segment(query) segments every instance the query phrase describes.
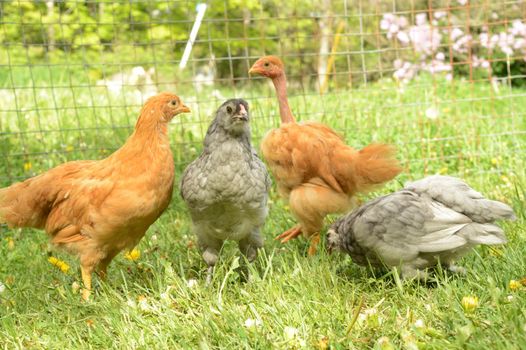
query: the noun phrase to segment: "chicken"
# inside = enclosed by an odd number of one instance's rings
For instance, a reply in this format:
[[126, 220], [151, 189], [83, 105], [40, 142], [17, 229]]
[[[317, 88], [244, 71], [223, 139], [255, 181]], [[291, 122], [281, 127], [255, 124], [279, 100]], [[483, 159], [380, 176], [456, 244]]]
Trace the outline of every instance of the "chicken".
[[224, 241], [228, 239], [237, 241], [241, 252], [246, 256], [248, 261], [253, 261], [257, 255], [257, 249], [264, 245], [260, 232], [268, 213], [267, 202], [271, 181], [265, 166], [251, 145], [248, 108], [247, 102], [241, 99], [230, 99], [220, 106], [206, 134], [203, 153], [185, 169], [181, 183], [181, 195], [189, 208], [195, 233], [204, 259], [208, 266], [207, 284], [211, 280], [213, 269], [218, 259], [218, 255]]
[[162, 93], [149, 99], [142, 109], [133, 133], [122, 147], [105, 159], [97, 161], [91, 160], [73, 161], [58, 166], [40, 175], [0, 190], [0, 223], [6, 223], [11, 227], [33, 227], [45, 230], [50, 237], [51, 243], [79, 256], [84, 287], [83, 298], [88, 300], [91, 290], [92, 274], [97, 268], [101, 278], [105, 278], [108, 265], [119, 252], [136, 245], [149, 227], [166, 209], [171, 199], [174, 179], [174, 165], [168, 137], [168, 124], [174, 116], [190, 111], [175, 94]]
[[478, 244], [493, 245], [506, 243], [506, 238], [501, 228], [493, 223], [497, 220], [506, 219], [515, 220], [515, 214], [509, 206], [500, 202], [486, 199], [458, 178], [446, 176], [431, 176], [409, 184], [402, 190], [376, 199], [358, 208], [332, 225], [327, 234], [327, 246], [329, 250], [338, 250], [348, 253], [356, 263], [362, 265], [400, 267], [401, 276], [406, 279], [425, 279], [429, 276], [425, 270], [440, 263], [454, 272], [466, 272], [463, 268], [454, 265], [454, 261], [468, 252]]
[[265, 56], [255, 62], [248, 73], [261, 75], [271, 79], [275, 87], [279, 104], [281, 126], [268, 132], [261, 143], [261, 151], [277, 183], [279, 192], [288, 202], [291, 211], [300, 224], [279, 235], [276, 239], [281, 239], [283, 243], [300, 235], [311, 238], [311, 243], [308, 253], [312, 256], [316, 251], [324, 219], [329, 213], [347, 213], [355, 204], [355, 195], [360, 192], [366, 192], [381, 184], [394, 178], [401, 170], [394, 156], [394, 148], [384, 144], [372, 144], [358, 151], [345, 144], [341, 136], [327, 126], [316, 122], [296, 123], [288, 104], [286, 88], [286, 78], [282, 61], [276, 56]]

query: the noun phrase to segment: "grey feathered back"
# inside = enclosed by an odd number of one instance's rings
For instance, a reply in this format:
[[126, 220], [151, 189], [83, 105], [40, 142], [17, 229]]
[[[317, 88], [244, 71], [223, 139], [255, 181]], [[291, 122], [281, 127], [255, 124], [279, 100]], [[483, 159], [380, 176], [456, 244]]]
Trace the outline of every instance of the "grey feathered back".
[[491, 222], [501, 219], [508, 219], [513, 220], [516, 218], [512, 209], [506, 204], [484, 198], [482, 194], [474, 190], [461, 180], [456, 177], [435, 175], [407, 184], [404, 189], [420, 194], [424, 194], [443, 204], [452, 209], [469, 217], [475, 222], [484, 223]]
[[494, 224], [497, 219], [515, 219], [514, 211], [506, 204], [487, 199], [459, 179], [447, 176], [432, 176], [408, 184], [400, 191], [372, 200], [336, 222], [329, 231], [328, 240], [329, 247], [336, 247], [350, 254], [357, 263], [364, 264], [398, 266], [414, 271], [436, 265], [440, 260], [444, 265], [452, 264], [455, 259], [461, 256], [477, 244], [506, 244], [506, 238], [501, 228]]

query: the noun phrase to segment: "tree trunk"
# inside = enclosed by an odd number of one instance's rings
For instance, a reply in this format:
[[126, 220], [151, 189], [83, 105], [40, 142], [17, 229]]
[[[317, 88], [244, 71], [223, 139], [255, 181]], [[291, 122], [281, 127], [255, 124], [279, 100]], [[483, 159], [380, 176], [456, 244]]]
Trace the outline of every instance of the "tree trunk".
[[331, 25], [332, 21], [331, 14], [331, 0], [322, 0], [322, 15], [318, 23], [320, 30], [320, 46], [319, 50], [318, 71], [318, 88], [320, 92], [325, 83], [328, 78], [327, 71], [327, 65], [330, 52], [330, 39], [332, 32]]
[[47, 12], [48, 23], [47, 34], [47, 39], [48, 41], [47, 48], [49, 52], [53, 51], [55, 47], [55, 43], [54, 18], [54, 0], [48, 0], [47, 2], [46, 0]]

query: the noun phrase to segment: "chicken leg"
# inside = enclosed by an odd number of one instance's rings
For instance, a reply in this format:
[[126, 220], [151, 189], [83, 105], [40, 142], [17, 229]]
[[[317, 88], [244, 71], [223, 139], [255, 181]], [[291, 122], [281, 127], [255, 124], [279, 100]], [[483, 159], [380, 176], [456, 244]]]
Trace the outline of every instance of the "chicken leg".
[[107, 277], [107, 269], [109, 265], [116, 255], [117, 255], [118, 251], [117, 251], [109, 253], [99, 264], [98, 267], [98, 274], [101, 280], [106, 281]]
[[90, 265], [81, 265], [81, 275], [84, 286], [84, 289], [82, 289], [82, 297], [84, 301], [88, 301], [90, 298], [92, 287], [92, 275], [94, 268], [94, 266]]
[[286, 231], [277, 237], [283, 243], [295, 238], [302, 234], [311, 240], [308, 252], [309, 256], [315, 255], [320, 239], [320, 232], [323, 227], [323, 223], [325, 216], [329, 213], [340, 212], [344, 212], [348, 210], [352, 207], [352, 202], [346, 194], [335, 191], [320, 178], [313, 178], [308, 182], [297, 187], [290, 192], [289, 199], [289, 203], [291, 211], [300, 223], [298, 225]]

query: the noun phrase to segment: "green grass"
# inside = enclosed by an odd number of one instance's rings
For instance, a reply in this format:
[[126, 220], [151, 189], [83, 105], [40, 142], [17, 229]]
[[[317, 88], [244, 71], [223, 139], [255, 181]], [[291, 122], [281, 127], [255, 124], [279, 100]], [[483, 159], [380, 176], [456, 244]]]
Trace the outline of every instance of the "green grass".
[[[307, 242], [302, 238], [282, 246], [271, 238], [295, 224], [284, 203], [272, 191], [269, 216], [264, 231], [267, 242], [256, 263], [250, 266], [250, 281], [240, 281], [236, 245], [226, 244], [211, 286], [203, 284], [206, 267], [193, 243], [188, 214], [176, 190], [171, 206], [151, 228], [138, 247], [142, 254], [136, 262], [118, 256], [110, 267], [108, 283], [96, 283], [94, 300], [85, 304], [71, 285], [81, 283], [76, 259], [60, 251], [52, 253], [72, 266], [67, 274], [48, 263], [46, 234], [31, 230], [2, 230], [0, 234], [0, 281], [7, 287], [0, 295], [0, 348], [158, 348], [247, 349], [319, 347], [326, 341], [334, 349], [390, 348], [378, 340], [386, 336], [395, 348], [419, 349], [517, 349], [526, 347], [526, 289], [511, 291], [508, 281], [526, 276], [525, 204], [526, 186], [526, 116], [525, 91], [501, 86], [497, 92], [488, 85], [456, 81], [452, 83], [423, 77], [401, 91], [388, 80], [350, 91], [338, 91], [322, 96], [293, 89], [292, 106], [298, 118], [321, 120], [342, 132], [349, 144], [359, 147], [376, 140], [395, 143], [407, 171], [369, 198], [398, 189], [404, 181], [436, 173], [447, 173], [463, 177], [475, 188], [490, 197], [511, 203], [518, 214], [518, 221], [504, 224], [510, 242], [499, 248], [480, 247], [459, 263], [470, 271], [466, 277], [451, 276], [438, 269], [433, 285], [413, 283], [397, 285], [395, 276], [385, 271], [373, 271], [357, 266], [348, 257], [326, 254], [323, 249], [313, 258], [306, 257]], [[139, 108], [107, 107], [132, 101], [108, 97], [105, 93], [80, 87], [58, 89], [53, 100], [50, 90], [17, 90], [17, 104], [5, 93], [0, 96], [0, 181], [5, 185], [11, 180], [31, 176], [63, 161], [80, 158], [100, 158], [124, 142]], [[209, 101], [204, 93], [192, 106], [195, 113], [179, 118], [170, 125], [178, 173], [200, 151], [200, 142], [212, 111], [222, 101]], [[224, 95], [250, 98], [255, 144], [271, 126], [277, 125], [277, 106], [271, 90], [261, 82], [251, 82], [248, 86], [222, 91]], [[480, 305], [471, 313], [464, 313], [461, 303], [463, 296], [478, 296]], [[32, 78], [42, 85], [51, 78], [37, 71], [35, 75], [17, 83], [23, 86]], [[426, 109], [432, 106], [438, 111], [438, 119], [426, 118]], [[182, 96], [193, 97], [193, 89], [176, 88]], [[13, 87], [7, 77], [2, 85], [9, 91]], [[361, 314], [348, 332], [356, 312]], [[364, 305], [360, 311], [357, 306], [363, 297]], [[245, 326], [256, 319], [258, 326]]]

